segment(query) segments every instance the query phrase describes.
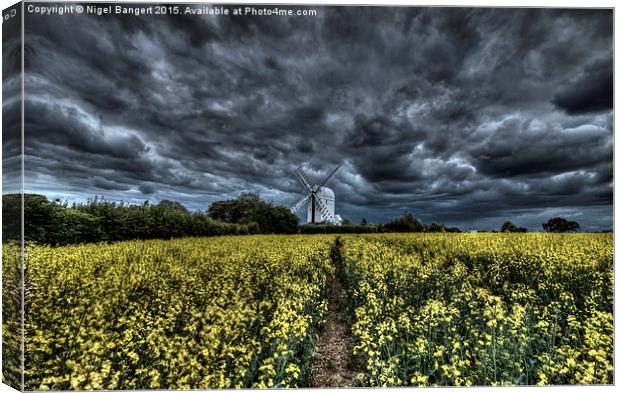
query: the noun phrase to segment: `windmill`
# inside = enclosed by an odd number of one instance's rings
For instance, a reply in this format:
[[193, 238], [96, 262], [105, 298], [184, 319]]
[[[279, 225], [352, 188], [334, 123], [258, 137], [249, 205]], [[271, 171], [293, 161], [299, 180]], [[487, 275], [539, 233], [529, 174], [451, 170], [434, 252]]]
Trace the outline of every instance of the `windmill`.
[[295, 173], [305, 189], [307, 195], [295, 204], [290, 210], [295, 214], [303, 205], [307, 203], [307, 223], [328, 223], [334, 225], [340, 225], [342, 220], [340, 216], [335, 214], [335, 195], [333, 191], [325, 185], [343, 164], [339, 164], [333, 169], [329, 173], [320, 184], [311, 185], [310, 180], [301, 167], [296, 168]]

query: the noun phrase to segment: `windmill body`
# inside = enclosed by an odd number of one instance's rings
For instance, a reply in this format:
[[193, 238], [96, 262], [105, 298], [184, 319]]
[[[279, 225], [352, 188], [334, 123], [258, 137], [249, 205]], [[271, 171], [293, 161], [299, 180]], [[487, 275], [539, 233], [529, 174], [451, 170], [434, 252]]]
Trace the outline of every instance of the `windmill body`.
[[308, 177], [300, 166], [295, 172], [298, 178], [304, 187], [306, 192], [306, 196], [296, 203], [291, 209], [293, 213], [297, 212], [303, 205], [307, 204], [307, 218], [306, 223], [311, 224], [316, 224], [325, 223], [333, 225], [341, 225], [342, 220], [340, 216], [335, 213], [335, 195], [332, 189], [325, 186], [325, 185], [341, 166], [339, 165], [332, 170], [320, 184], [312, 185]]
[[[316, 197], [324, 204], [331, 216], [336, 216], [335, 211], [335, 196], [334, 191], [327, 187], [323, 187], [316, 192]], [[320, 219], [319, 208], [317, 207], [315, 201], [314, 211], [315, 209], [315, 221], [312, 220], [312, 204], [308, 202], [307, 211], [307, 223], [319, 223], [324, 221]]]

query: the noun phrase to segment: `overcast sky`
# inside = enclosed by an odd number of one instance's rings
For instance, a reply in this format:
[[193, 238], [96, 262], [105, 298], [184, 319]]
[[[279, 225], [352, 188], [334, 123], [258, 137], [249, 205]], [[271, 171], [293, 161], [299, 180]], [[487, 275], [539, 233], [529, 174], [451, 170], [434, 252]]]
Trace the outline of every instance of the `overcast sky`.
[[331, 7], [309, 7], [318, 10], [318, 16], [270, 17], [212, 16], [32, 16], [26, 17], [26, 191], [74, 201], [98, 195], [133, 202], [173, 199], [192, 209], [206, 210], [212, 201], [232, 198], [247, 190], [277, 204], [291, 206], [304, 195], [293, 171], [301, 164], [317, 183], [335, 164], [344, 165], [328, 185], [336, 193], [336, 212], [353, 221], [385, 222], [408, 210], [427, 223], [434, 221], [469, 229], [498, 229], [506, 218], [531, 230], [541, 230], [541, 223], [557, 215], [578, 221], [585, 230], [609, 229], [612, 225], [613, 75], [612, 11], [596, 10]]

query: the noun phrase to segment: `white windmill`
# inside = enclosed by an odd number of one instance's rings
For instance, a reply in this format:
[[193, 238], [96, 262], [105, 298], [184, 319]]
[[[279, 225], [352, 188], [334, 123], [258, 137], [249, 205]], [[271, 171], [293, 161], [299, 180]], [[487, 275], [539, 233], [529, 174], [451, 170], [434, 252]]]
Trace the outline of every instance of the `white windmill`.
[[320, 184], [312, 186], [308, 177], [300, 167], [296, 169], [295, 173], [304, 187], [308, 194], [298, 202], [290, 209], [295, 214], [304, 204], [308, 203], [307, 212], [307, 223], [311, 223], [315, 224], [322, 223], [327, 223], [333, 225], [341, 225], [342, 221], [341, 217], [335, 213], [335, 195], [332, 189], [324, 186], [343, 164], [339, 164], [328, 174]]

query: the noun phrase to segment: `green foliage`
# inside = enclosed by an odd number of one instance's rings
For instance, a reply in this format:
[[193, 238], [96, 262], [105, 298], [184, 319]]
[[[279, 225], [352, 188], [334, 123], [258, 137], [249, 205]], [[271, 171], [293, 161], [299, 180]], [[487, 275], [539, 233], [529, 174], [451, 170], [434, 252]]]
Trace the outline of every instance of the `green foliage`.
[[2, 196], [2, 219], [3, 243], [13, 240], [14, 241], [19, 241], [21, 236], [21, 194], [7, 194]]
[[455, 227], [448, 227], [442, 224], [439, 224], [434, 222], [429, 225], [424, 225], [420, 219], [414, 216], [410, 212], [405, 212], [402, 216], [381, 226], [380, 232], [455, 232], [457, 233], [462, 231]]
[[425, 232], [452, 232], [457, 233], [461, 232], [459, 228], [453, 227], [448, 227], [442, 224], [438, 224], [434, 222], [429, 225], [425, 226]]
[[457, 227], [449, 227], [442, 224], [433, 223], [429, 225], [424, 225], [420, 220], [409, 213], [405, 213], [403, 216], [386, 224], [380, 225], [370, 224], [363, 218], [360, 225], [344, 224], [340, 226], [319, 224], [321, 225], [311, 224], [303, 225], [299, 227], [299, 232], [303, 234], [327, 234], [332, 233], [336, 234], [355, 233], [376, 233], [409, 232], [461, 232]]
[[[95, 198], [84, 204], [73, 204], [70, 208], [67, 203], [62, 204], [56, 201], [49, 201], [45, 196], [33, 194], [24, 194], [24, 222], [25, 240], [43, 244], [60, 245], [106, 241], [108, 242], [135, 239], [165, 239], [189, 236], [206, 236], [246, 234], [250, 233], [250, 226], [219, 222], [210, 218], [203, 212], [190, 212], [179, 203], [165, 200], [154, 206], [147, 202], [142, 205], [133, 205]], [[3, 195], [3, 225], [4, 241], [20, 241], [20, 222], [21, 196], [17, 194]]]
[[421, 220], [414, 216], [409, 212], [405, 212], [402, 216], [384, 225], [384, 229], [388, 232], [424, 232], [424, 226]]
[[[24, 194], [25, 240], [43, 244], [60, 245], [105, 241], [109, 242], [136, 239], [165, 239], [195, 236], [236, 235], [255, 233], [291, 234], [298, 232], [298, 218], [286, 208], [262, 201], [257, 195], [243, 193], [239, 199], [213, 203], [208, 212], [191, 212], [178, 202], [166, 200], [154, 205], [147, 202], [141, 205], [135, 205], [101, 199], [96, 197], [83, 204], [70, 205], [56, 201], [49, 201], [44, 195]], [[19, 241], [21, 236], [21, 207], [22, 199], [20, 194], [3, 195], [3, 225], [4, 241]]]
[[[99, 240], [99, 232], [96, 218], [90, 215], [68, 207], [64, 204], [49, 201], [45, 196], [33, 194], [24, 194], [23, 202], [24, 210], [24, 224], [25, 240], [41, 243], [58, 244], [68, 244], [76, 242], [86, 242]], [[19, 241], [21, 236], [21, 207], [22, 199], [20, 194], [3, 195], [3, 241]]]
[[542, 224], [543, 229], [547, 232], [573, 232], [579, 230], [580, 228], [579, 224], [575, 221], [569, 221], [563, 218], [559, 217], [549, 219], [546, 223]]
[[517, 226], [510, 221], [505, 221], [502, 226], [500, 230], [500, 232], [514, 232], [517, 230]]
[[266, 202], [260, 199], [258, 195], [249, 193], [242, 193], [237, 199], [215, 202], [211, 204], [208, 210], [208, 215], [214, 219], [229, 223], [248, 225], [256, 228], [256, 232], [267, 234], [275, 233], [282, 234], [291, 234], [297, 232], [299, 220], [289, 209]]
[[500, 232], [519, 232], [524, 233], [522, 232], [527, 232], [527, 228], [518, 227], [510, 221], [505, 221], [507, 222], [504, 222], [500, 230]]

